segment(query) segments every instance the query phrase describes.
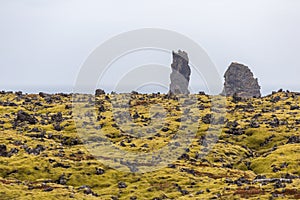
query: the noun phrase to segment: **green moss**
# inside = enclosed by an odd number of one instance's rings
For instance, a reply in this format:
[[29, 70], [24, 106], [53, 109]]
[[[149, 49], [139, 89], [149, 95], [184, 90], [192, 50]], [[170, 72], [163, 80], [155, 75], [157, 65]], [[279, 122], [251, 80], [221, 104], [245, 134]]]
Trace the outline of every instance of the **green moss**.
[[[70, 97], [62, 97], [46, 107], [38, 107], [33, 105], [34, 101], [40, 101], [46, 106], [45, 100], [37, 95], [28, 95], [29, 98], [38, 98], [31, 103], [23, 106], [22, 101], [17, 102], [18, 107], [6, 107], [0, 106], [0, 121], [5, 121], [0, 127], [0, 144], [5, 144], [8, 152], [15, 147], [20, 151], [10, 157], [0, 157], [0, 199], [67, 199], [71, 197], [75, 199], [110, 199], [114, 196], [120, 199], [130, 199], [133, 195], [140, 199], [152, 199], [156, 197], [171, 199], [209, 199], [219, 195], [224, 199], [256, 198], [268, 199], [275, 190], [272, 184], [265, 185], [253, 184], [240, 186], [226, 183], [227, 178], [235, 180], [245, 176], [250, 182], [259, 174], [271, 177], [282, 177], [287, 173], [299, 176], [299, 144], [287, 144], [288, 138], [293, 135], [299, 136], [298, 132], [300, 125], [296, 124], [296, 119], [300, 119], [299, 113], [295, 111], [291, 112], [286, 102], [290, 101], [294, 104], [298, 104], [299, 100], [290, 97], [275, 103], [270, 102], [270, 97], [249, 100], [237, 103], [233, 103], [230, 98], [225, 101], [226, 110], [222, 98], [218, 97], [211, 103], [211, 97], [195, 95], [199, 102], [191, 106], [192, 123], [185, 123], [187, 129], [179, 130], [186, 117], [181, 110], [175, 109], [181, 102], [165, 99], [160, 95], [156, 98], [149, 99], [147, 95], [139, 95], [131, 101], [129, 112], [132, 116], [136, 111], [145, 118], [151, 118], [155, 114], [166, 114], [166, 118], [145, 122], [140, 118], [120, 124], [114, 120], [113, 111], [125, 112], [125, 108], [114, 108], [104, 95], [97, 98], [107, 108], [105, 112], [93, 113], [106, 117], [94, 123], [103, 125], [101, 131], [116, 147], [129, 152], [150, 152], [164, 147], [172, 140], [175, 135], [185, 134], [189, 130], [195, 130], [196, 134], [186, 152], [190, 159], [174, 160], [175, 168], [166, 167], [149, 173], [127, 173], [109, 168], [92, 156], [98, 148], [90, 148], [80, 144], [72, 144], [72, 140], [80, 137], [92, 141], [91, 146], [98, 144], [99, 133], [89, 123], [82, 129], [85, 119], [76, 124], [65, 105], [71, 105]], [[15, 113], [21, 109], [36, 116], [41, 121], [42, 115], [51, 117], [55, 113], [62, 112], [64, 120], [61, 124], [63, 131], [55, 131], [52, 124], [40, 124], [30, 125], [25, 123], [23, 127], [17, 127], [14, 131], [11, 124], [15, 117]], [[245, 130], [245, 134], [239, 135], [231, 135], [224, 132], [229, 128], [220, 129], [216, 126], [202, 123], [201, 117], [213, 112], [209, 107], [213, 104], [220, 111], [227, 111], [225, 121], [237, 121], [241, 129]], [[294, 191], [294, 194], [286, 194], [283, 199], [293, 199], [299, 190], [299, 179], [286, 184], [286, 189]], [[207, 153], [201, 142], [203, 135], [209, 139], [219, 137], [218, 141]], [[26, 144], [30, 148], [34, 148], [38, 145], [42, 145], [46, 149], [38, 155], [29, 155], [22, 146]], [[143, 138], [139, 138], [129, 131], [137, 127], [145, 133], [148, 128], [154, 128], [154, 132], [150, 133]], [[46, 132], [45, 138], [30, 137], [33, 133], [28, 133], [34, 127]], [[289, 122], [272, 128], [267, 124], [275, 115], [281, 121]], [[250, 128], [249, 123], [257, 113], [262, 114], [256, 120], [260, 123], [260, 128]], [[85, 194], [79, 187], [87, 184], [98, 197]], [[16, 96], [12, 94], [0, 95], [0, 101], [16, 101]], [[246, 187], [254, 187], [266, 192], [252, 195], [247, 194]], [[253, 105], [253, 111], [245, 111], [241, 109], [233, 109], [238, 105], [242, 107], [249, 103]], [[60, 185], [57, 181], [62, 175], [66, 177], [66, 185]], [[54, 188], [51, 192], [45, 192], [43, 188], [46, 180], [46, 185]], [[85, 113], [88, 109], [83, 102], [80, 108], [80, 113]], [[273, 109], [280, 107], [276, 111], [261, 113], [263, 108]], [[117, 186], [120, 181], [126, 183], [127, 187], [122, 189]], [[106, 172], [96, 175], [96, 168], [102, 168]], [[110, 157], [114, 156], [108, 149], [102, 148], [103, 152], [107, 152]], [[197, 108], [200, 104], [204, 106], [204, 111]], [[188, 194], [182, 194], [182, 190], [187, 190]], [[163, 131], [162, 127], [167, 127], [168, 131]], [[195, 194], [202, 190], [204, 194]], [[118, 95], [119, 100], [124, 96]], [[107, 95], [112, 99], [114, 95]], [[183, 120], [181, 124], [179, 117]], [[200, 158], [196, 157], [203, 154]], [[132, 126], [134, 122], [136, 127]]]

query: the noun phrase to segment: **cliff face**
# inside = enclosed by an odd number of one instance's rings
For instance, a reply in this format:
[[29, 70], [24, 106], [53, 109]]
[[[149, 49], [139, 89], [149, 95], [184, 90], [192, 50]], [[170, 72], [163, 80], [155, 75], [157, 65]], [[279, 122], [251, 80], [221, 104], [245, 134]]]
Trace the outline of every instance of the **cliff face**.
[[250, 69], [246, 66], [238, 63], [232, 63], [229, 67], [224, 76], [225, 80], [223, 92], [222, 91], [223, 95], [230, 96], [236, 95], [237, 96], [245, 98], [257, 97], [261, 97], [260, 86], [259, 86], [257, 78], [254, 78], [253, 74]]
[[174, 94], [189, 94], [188, 85], [189, 85], [191, 70], [189, 65], [188, 64], [189, 61], [187, 53], [183, 51], [179, 50], [178, 53], [174, 52], [173, 53], [173, 63], [171, 64], [172, 72], [170, 76], [171, 81], [169, 93]]

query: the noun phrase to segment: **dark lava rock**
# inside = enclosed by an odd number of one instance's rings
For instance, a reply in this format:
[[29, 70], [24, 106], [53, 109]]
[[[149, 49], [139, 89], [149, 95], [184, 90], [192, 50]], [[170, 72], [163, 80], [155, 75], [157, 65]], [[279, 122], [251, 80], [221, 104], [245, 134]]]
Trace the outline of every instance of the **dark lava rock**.
[[67, 181], [67, 179], [66, 179], [64, 174], [62, 174], [56, 182], [57, 184], [66, 185]]
[[177, 159], [182, 160], [189, 160], [190, 158], [188, 154], [184, 153]]
[[299, 177], [288, 173], [284, 175], [283, 178], [288, 179], [292, 179], [290, 180], [295, 179], [300, 178], [300, 177]]
[[1, 105], [6, 106], [15, 107], [19, 106], [15, 103], [13, 102], [5, 102]]
[[5, 144], [0, 144], [0, 156], [5, 157], [7, 156], [7, 148]]
[[49, 192], [53, 191], [53, 188], [49, 186], [50, 187], [47, 187], [42, 191]]
[[168, 127], [164, 127], [161, 129], [164, 133], [165, 132], [169, 131], [169, 128]]
[[17, 117], [15, 120], [16, 121], [22, 122], [26, 121], [30, 124], [36, 124], [38, 121], [34, 116], [27, 113], [21, 110], [19, 112], [18, 110]]
[[82, 144], [82, 141], [78, 138], [74, 138], [66, 136], [62, 138], [61, 144], [69, 146], [73, 146], [77, 145]]
[[58, 123], [53, 125], [54, 130], [59, 131], [60, 131], [64, 128]]
[[244, 184], [250, 184], [250, 181], [244, 177], [241, 177], [239, 178], [232, 183], [236, 184], [238, 186], [242, 186]]
[[20, 151], [16, 148], [12, 148], [8, 153], [7, 148], [5, 144], [0, 144], [0, 156], [5, 157], [10, 157], [14, 154], [16, 154]]
[[199, 195], [205, 193], [203, 192], [205, 191], [201, 190], [197, 192], [196, 195]]
[[232, 127], [230, 128], [229, 129], [225, 131], [225, 133], [233, 135], [241, 135], [245, 133], [245, 131], [243, 129], [239, 128]]
[[96, 173], [97, 175], [101, 175], [105, 173], [105, 170], [100, 168], [96, 168]]
[[97, 96], [105, 94], [105, 91], [101, 89], [96, 89], [95, 94]]
[[176, 168], [176, 165], [174, 164], [168, 164], [168, 168]]
[[131, 91], [131, 94], [133, 95], [137, 95], [140, 94], [136, 91]]
[[106, 110], [104, 106], [102, 105], [100, 105], [98, 111], [101, 112], [105, 112]]
[[126, 183], [122, 182], [119, 182], [118, 184], [118, 188], [126, 188], [127, 187]]
[[212, 115], [211, 114], [207, 114], [203, 117], [202, 118], [202, 122], [206, 124], [210, 124], [211, 122]]
[[40, 145], [38, 144], [35, 149], [34, 147], [33, 149], [26, 146], [25, 145], [24, 149], [28, 154], [39, 155], [43, 150], [44, 152], [45, 148], [43, 145]]
[[272, 97], [270, 100], [270, 102], [275, 103], [281, 100], [280, 96], [274, 96], [276, 97]]
[[276, 117], [274, 117], [273, 120], [269, 121], [268, 123], [272, 128], [277, 127], [280, 125], [280, 122], [278, 118]]
[[67, 169], [71, 167], [70, 165], [66, 165], [62, 163], [58, 162], [59, 163], [55, 163], [53, 166], [53, 168], [58, 168], [59, 167]]
[[253, 128], [259, 128], [260, 127], [259, 122], [258, 122], [254, 120], [253, 119], [250, 123], [250, 127]]
[[50, 95], [43, 92], [39, 92], [39, 96], [43, 98], [47, 97], [48, 96]]
[[62, 116], [62, 114], [63, 113], [59, 112], [58, 113], [51, 116], [52, 123], [53, 122], [58, 122], [58, 123], [63, 121], [64, 120]]
[[14, 93], [17, 95], [18, 96], [22, 96], [22, 91], [18, 91]]
[[77, 189], [79, 190], [83, 190], [83, 193], [87, 195], [91, 195], [90, 194], [94, 196], [98, 197], [99, 195], [92, 191], [91, 187], [86, 185], [82, 185], [84, 186], [81, 186]]
[[264, 175], [257, 175], [254, 180], [262, 179], [266, 179], [266, 176]]
[[136, 111], [135, 114], [131, 117], [134, 119], [136, 119], [140, 117], [138, 113]]
[[13, 148], [7, 153], [7, 157], [11, 157], [13, 154], [16, 154], [20, 151], [16, 148]]
[[179, 50], [178, 53], [174, 52], [173, 53], [173, 63], [171, 64], [172, 72], [170, 76], [171, 82], [169, 92], [169, 94], [189, 94], [188, 85], [189, 85], [191, 70], [189, 64], [188, 66], [189, 61], [187, 53], [184, 51]]
[[291, 144], [300, 143], [300, 136], [290, 136], [288, 140], [287, 144]]
[[293, 106], [292, 104], [290, 107], [290, 110], [299, 110], [300, 108], [299, 106], [295, 105]]
[[258, 80], [253, 77], [253, 73], [251, 71], [247, 66], [237, 63], [231, 63], [231, 64], [226, 72], [224, 76], [225, 80], [224, 87], [222, 94], [228, 96], [233, 96], [234, 94], [238, 97], [247, 98], [257, 97], [261, 97], [260, 88], [259, 83], [258, 85]]
[[182, 190], [180, 191], [182, 195], [186, 195], [190, 193], [186, 190]]
[[285, 188], [286, 186], [286, 184], [285, 184], [280, 181], [276, 181], [274, 185], [274, 188], [278, 189], [279, 188]]

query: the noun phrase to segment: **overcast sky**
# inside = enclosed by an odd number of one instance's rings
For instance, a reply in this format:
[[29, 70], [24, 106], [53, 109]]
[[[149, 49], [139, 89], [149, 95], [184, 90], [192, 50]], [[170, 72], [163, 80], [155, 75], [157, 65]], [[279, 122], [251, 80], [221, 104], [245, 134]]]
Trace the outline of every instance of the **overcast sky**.
[[[111, 0], [107, 1], [101, 0], [0, 0], [0, 90], [22, 90], [29, 92], [47, 91], [52, 92], [71, 92], [80, 68], [91, 52], [99, 45], [113, 36], [123, 32], [141, 28], [159, 28], [171, 30], [184, 34], [202, 46], [215, 64], [220, 74], [223, 75], [230, 63], [235, 61], [248, 65], [258, 79], [264, 95], [280, 88], [300, 91], [299, 77], [300, 69], [300, 0], [250, 0], [246, 1], [236, 0], [150, 0], [129, 0], [123, 1]], [[192, 79], [192, 84], [197, 84], [198, 80]], [[172, 58], [166, 57], [170, 62]]]

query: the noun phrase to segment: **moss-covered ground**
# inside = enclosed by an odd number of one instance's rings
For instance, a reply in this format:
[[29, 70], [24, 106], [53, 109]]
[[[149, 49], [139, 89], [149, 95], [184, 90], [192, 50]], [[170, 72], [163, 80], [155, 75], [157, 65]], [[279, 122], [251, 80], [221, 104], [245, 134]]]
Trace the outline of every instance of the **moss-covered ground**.
[[[77, 103], [83, 116], [92, 119], [93, 124], [84, 118], [78, 121], [74, 119], [72, 105], [72, 96], [64, 94], [49, 95], [45, 94], [21, 94], [2, 92], [0, 98], [0, 199], [133, 199], [277, 199], [300, 199], [300, 109], [299, 104], [300, 94], [289, 92], [278, 92], [265, 97], [243, 100], [230, 97], [225, 99], [224, 106], [216, 101], [213, 108], [212, 97], [205, 95], [191, 95], [190, 98], [195, 99], [187, 112], [176, 98], [169, 98], [163, 94], [130, 94], [130, 101], [124, 101], [126, 94], [110, 94], [97, 96], [95, 100], [88, 95]], [[115, 169], [106, 165], [92, 153], [93, 149], [101, 139], [95, 130], [101, 130], [112, 144], [123, 151], [148, 153], [163, 148], [174, 139], [174, 135], [193, 130], [197, 131], [184, 153], [167, 165], [152, 171], [140, 173], [137, 169], [134, 173]], [[220, 119], [208, 114], [224, 111], [224, 116]], [[91, 115], [87, 102], [96, 105]], [[216, 136], [218, 140], [214, 145], [206, 144]], [[275, 179], [271, 182], [255, 181], [259, 179]], [[22, 116], [21, 110], [29, 115]], [[219, 129], [214, 130], [216, 123]], [[104, 151], [103, 156], [110, 153]], [[30, 121], [30, 117], [36, 120]]]

